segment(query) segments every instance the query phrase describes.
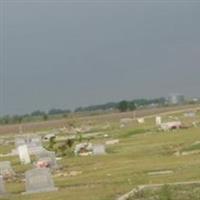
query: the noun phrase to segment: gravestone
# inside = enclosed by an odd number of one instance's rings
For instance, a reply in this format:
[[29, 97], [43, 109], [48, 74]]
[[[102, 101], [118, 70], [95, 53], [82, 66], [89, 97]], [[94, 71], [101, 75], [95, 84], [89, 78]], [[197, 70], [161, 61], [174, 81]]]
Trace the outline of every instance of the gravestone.
[[26, 144], [28, 147], [36, 146], [40, 146], [42, 145], [41, 141], [41, 137], [37, 136], [39, 137], [19, 137], [15, 139], [15, 146], [18, 147], [18, 146]]
[[93, 145], [93, 155], [102, 155], [106, 154], [105, 150], [105, 146], [103, 145], [99, 145], [101, 144], [97, 145]]
[[3, 161], [1, 162], [0, 163], [0, 175], [4, 177], [5, 178], [10, 178], [15, 175], [15, 174], [11, 166], [11, 165], [10, 161]]
[[29, 142], [31, 146], [41, 146], [42, 145], [41, 141], [41, 137], [37, 136], [39, 137], [34, 137], [29, 139]]
[[44, 150], [43, 146], [42, 148], [41, 137], [32, 137], [34, 138], [28, 137], [26, 137], [22, 138], [24, 137], [19, 138], [21, 137], [15, 139], [15, 145], [18, 150], [19, 145], [20, 146], [23, 145], [27, 145], [29, 154], [32, 155], [34, 155], [38, 153], [39, 152], [43, 151]]
[[107, 145], [111, 145], [118, 144], [119, 143], [119, 139], [114, 139], [116, 140], [109, 140], [104, 143]]
[[52, 169], [56, 169], [58, 166], [57, 164], [55, 152], [52, 152], [45, 150], [42, 151], [36, 154], [36, 156], [39, 162], [40, 161], [47, 161], [49, 163], [49, 167]]
[[162, 124], [162, 120], [161, 116], [156, 116], [155, 122], [156, 120], [156, 125], [159, 126]]
[[3, 178], [3, 176], [0, 176], [0, 196], [7, 194], [6, 193], [5, 186]]
[[20, 160], [22, 164], [29, 164], [31, 162], [28, 150], [27, 145], [22, 145], [18, 147], [18, 152]]
[[15, 138], [15, 144], [16, 148], [17, 148], [22, 145], [25, 145], [26, 143], [24, 138]]
[[25, 174], [25, 184], [26, 192], [22, 194], [38, 193], [43, 192], [57, 191], [57, 188], [55, 188], [54, 183], [49, 170], [47, 169], [32, 169], [34, 170], [27, 171]]
[[77, 144], [75, 147], [75, 150], [74, 151], [75, 155], [78, 155], [86, 153], [92, 152], [92, 143], [79, 143], [81, 144]]
[[139, 124], [144, 124], [145, 123], [145, 119], [143, 118], [138, 118], [137, 121]]

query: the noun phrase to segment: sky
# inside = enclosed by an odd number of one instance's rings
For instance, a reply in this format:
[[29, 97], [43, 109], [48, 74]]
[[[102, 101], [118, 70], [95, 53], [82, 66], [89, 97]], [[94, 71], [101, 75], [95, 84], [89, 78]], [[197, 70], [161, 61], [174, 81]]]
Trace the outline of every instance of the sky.
[[166, 96], [171, 93], [181, 93], [187, 96], [200, 96], [200, 77], [200, 1], [184, 0], [85, 0], [0, 0], [0, 115], [9, 114], [22, 114], [31, 112], [38, 109], [46, 111], [53, 108], [73, 109], [77, 107], [98, 104], [126, 99], [147, 98]]

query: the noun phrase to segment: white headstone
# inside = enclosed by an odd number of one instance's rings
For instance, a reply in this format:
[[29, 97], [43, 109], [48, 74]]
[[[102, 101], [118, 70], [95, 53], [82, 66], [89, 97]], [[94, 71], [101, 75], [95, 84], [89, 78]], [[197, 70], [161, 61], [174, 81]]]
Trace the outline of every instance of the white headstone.
[[143, 124], [145, 121], [145, 119], [143, 118], [138, 118], [137, 120], [139, 124]]
[[118, 144], [119, 143], [119, 139], [114, 139], [116, 140], [110, 140], [105, 142], [106, 145], [111, 145]]
[[18, 151], [20, 160], [22, 164], [29, 164], [31, 162], [27, 146], [26, 145], [22, 145], [18, 147]]
[[45, 192], [55, 191], [58, 189], [56, 188], [55, 188], [53, 180], [50, 173], [49, 169], [32, 169], [34, 170], [27, 171], [25, 174], [25, 185], [26, 191], [24, 194], [36, 193]]
[[157, 126], [161, 125], [162, 121], [161, 117], [160, 116], [156, 116], [156, 124]]
[[106, 154], [105, 147], [106, 146], [102, 145], [98, 144], [100, 145], [93, 145], [93, 155], [102, 155]]

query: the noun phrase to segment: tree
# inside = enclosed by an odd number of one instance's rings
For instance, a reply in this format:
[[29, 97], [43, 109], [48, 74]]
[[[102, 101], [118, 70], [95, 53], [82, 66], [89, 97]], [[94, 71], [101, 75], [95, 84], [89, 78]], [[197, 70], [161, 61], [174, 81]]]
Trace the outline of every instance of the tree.
[[136, 108], [136, 106], [134, 102], [133, 101], [128, 103], [128, 108], [130, 111], [134, 111]]
[[23, 119], [23, 116], [15, 115], [12, 117], [12, 122], [15, 123], [22, 123]]
[[48, 147], [49, 148], [47, 149], [52, 151], [54, 148], [55, 143], [56, 145], [56, 137], [51, 137], [49, 141]]
[[72, 139], [67, 139], [65, 143], [66, 143], [66, 145], [70, 148], [73, 146], [74, 142], [74, 140]]
[[32, 111], [31, 116], [42, 116], [46, 113], [45, 112], [38, 110], [33, 112]]
[[45, 112], [45, 114], [43, 114], [43, 120], [46, 121], [48, 120], [48, 116]]
[[121, 101], [118, 105], [118, 108], [120, 112], [126, 112], [128, 109], [128, 102], [124, 100], [125, 101]]
[[8, 115], [4, 116], [1, 120], [1, 124], [9, 124], [11, 120], [11, 117]]
[[49, 110], [48, 114], [51, 115], [55, 115], [64, 114], [68, 114], [72, 112], [69, 110], [56, 109], [52, 109], [50, 110]]

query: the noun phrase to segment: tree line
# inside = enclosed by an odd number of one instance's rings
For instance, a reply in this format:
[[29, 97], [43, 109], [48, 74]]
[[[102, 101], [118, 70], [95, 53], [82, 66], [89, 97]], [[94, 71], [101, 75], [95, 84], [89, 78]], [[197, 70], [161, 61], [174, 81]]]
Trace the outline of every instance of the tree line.
[[0, 124], [4, 125], [5, 124], [16, 124], [24, 122], [41, 121], [39, 120], [47, 121], [49, 119], [57, 117], [55, 116], [63, 117], [67, 117], [71, 112], [70, 110], [56, 109], [52, 109], [47, 112], [38, 110], [37, 110], [29, 114], [21, 115], [6, 115], [2, 117], [0, 117]]
[[152, 105], [158, 106], [163, 105], [165, 105], [166, 101], [165, 98], [157, 98], [155, 99], [138, 99], [130, 101], [124, 100], [123, 100], [119, 102], [110, 102], [105, 104], [95, 105], [84, 107], [79, 107], [72, 111], [68, 109], [67, 110], [63, 109], [52, 109], [47, 112], [37, 110], [29, 114], [21, 115], [11, 115], [13, 116], [8, 115], [1, 117], [0, 118], [0, 124], [13, 124], [25, 122], [29, 122], [39, 120], [43, 120], [45, 121], [49, 119], [55, 119], [57, 116], [62, 117], [68, 117], [70, 113], [82, 113], [86, 112], [105, 111], [111, 111], [115, 110], [121, 112], [132, 111], [138, 108], [147, 106]]
[[163, 105], [166, 103], [166, 99], [163, 97], [159, 98], [151, 99], [138, 99], [129, 101], [125, 100], [123, 100], [119, 102], [112, 102], [104, 104], [99, 105], [95, 105], [86, 107], [80, 107], [76, 109], [75, 108], [75, 112], [86, 112], [95, 111], [104, 110], [102, 111], [111, 110], [117, 110], [117, 108], [120, 112], [131, 111], [135, 110], [137, 108], [151, 105], [160, 106], [158, 105]]

